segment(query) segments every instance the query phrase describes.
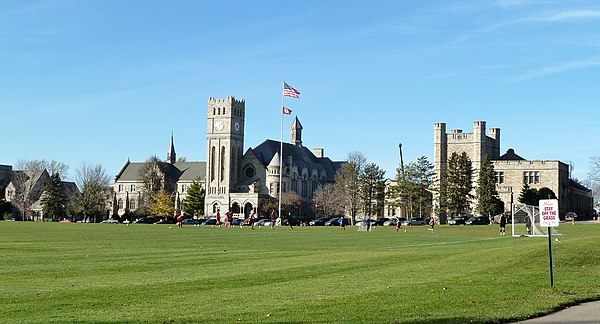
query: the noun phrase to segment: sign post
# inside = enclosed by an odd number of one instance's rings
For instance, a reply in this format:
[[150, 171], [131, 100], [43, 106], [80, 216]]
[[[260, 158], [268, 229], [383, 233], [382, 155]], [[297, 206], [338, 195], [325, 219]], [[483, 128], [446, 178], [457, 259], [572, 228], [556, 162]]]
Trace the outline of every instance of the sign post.
[[539, 200], [539, 208], [540, 226], [547, 226], [548, 230], [549, 253], [551, 286], [554, 287], [554, 267], [553, 263], [552, 240], [552, 235], [553, 227], [559, 227], [559, 218], [558, 199], [548, 199], [546, 200]]

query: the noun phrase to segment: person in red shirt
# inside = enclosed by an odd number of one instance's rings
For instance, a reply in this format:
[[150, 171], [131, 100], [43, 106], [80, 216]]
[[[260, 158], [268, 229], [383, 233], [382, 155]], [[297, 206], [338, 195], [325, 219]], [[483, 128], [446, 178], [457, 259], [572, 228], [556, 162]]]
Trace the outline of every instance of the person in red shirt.
[[182, 214], [178, 216], [176, 220], [177, 220], [177, 222], [178, 228], [182, 228], [182, 222], [185, 217], [184, 213], [182, 213]]
[[220, 209], [217, 209], [216, 220], [216, 227], [220, 227], [221, 218], [220, 213]]

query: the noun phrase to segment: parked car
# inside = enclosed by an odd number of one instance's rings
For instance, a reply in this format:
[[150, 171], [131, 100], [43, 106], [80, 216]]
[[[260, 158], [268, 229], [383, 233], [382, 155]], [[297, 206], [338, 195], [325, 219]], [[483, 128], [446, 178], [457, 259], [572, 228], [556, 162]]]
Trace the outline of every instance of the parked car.
[[323, 224], [326, 226], [340, 226], [339, 219], [340, 221], [340, 217], [335, 217], [330, 219]]
[[390, 219], [386, 217], [382, 217], [384, 218], [379, 218], [375, 221], [376, 223], [376, 225], [383, 226], [384, 223]]
[[261, 219], [259, 220], [258, 220], [254, 223], [256, 227], [257, 226], [270, 226], [271, 224], [271, 223], [270, 219]]
[[405, 226], [417, 226], [426, 225], [426, 221], [425, 218], [421, 217], [410, 217], [412, 218], [408, 218], [406, 221], [402, 222], [402, 225]]
[[119, 224], [119, 221], [115, 219], [107, 219], [105, 220], [100, 223], [111, 224]]
[[571, 221], [575, 219], [576, 217], [577, 219], [577, 214], [574, 212], [567, 212], [565, 215], [565, 221]]
[[182, 224], [187, 225], [199, 225], [201, 222], [197, 219], [184, 219], [182, 222]]
[[460, 215], [452, 217], [448, 220], [448, 224], [451, 225], [465, 225], [467, 220], [471, 217], [468, 216]]
[[357, 222], [356, 222], [355, 226], [367, 226], [367, 225], [371, 226], [375, 226], [377, 225], [377, 221], [375, 220], [369, 219], [361, 221]]
[[402, 217], [398, 218], [391, 218], [383, 223], [383, 226], [396, 226], [397, 221], [398, 219], [401, 223], [407, 220], [406, 218]]
[[320, 217], [322, 218], [318, 218], [309, 222], [309, 226], [324, 226], [327, 221], [331, 219], [330, 217]]
[[[296, 219], [291, 219], [291, 225], [294, 226], [300, 226], [301, 223], [300, 220]], [[282, 221], [282, 226], [288, 226], [290, 225], [288, 219], [286, 219]]]
[[245, 220], [240, 218], [235, 218], [237, 219], [233, 219], [232, 224], [232, 226], [242, 226]]
[[174, 217], [168, 216], [169, 217], [162, 218], [155, 222], [153, 223], [156, 224], [176, 224], [176, 219]]
[[465, 225], [489, 225], [490, 223], [489, 217], [487, 216], [474, 216], [470, 218], [465, 222]]
[[212, 225], [216, 225], [216, 218], [212, 218], [208, 219], [201, 223], [200, 225], [205, 226]]

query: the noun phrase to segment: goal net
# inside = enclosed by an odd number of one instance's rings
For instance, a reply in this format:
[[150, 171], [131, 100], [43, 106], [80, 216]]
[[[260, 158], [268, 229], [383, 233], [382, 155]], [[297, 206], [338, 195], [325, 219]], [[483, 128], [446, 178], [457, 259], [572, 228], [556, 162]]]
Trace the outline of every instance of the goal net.
[[521, 236], [544, 237], [548, 236], [547, 229], [540, 227], [539, 220], [539, 207], [530, 205], [520, 204], [513, 204], [512, 211], [512, 236]]

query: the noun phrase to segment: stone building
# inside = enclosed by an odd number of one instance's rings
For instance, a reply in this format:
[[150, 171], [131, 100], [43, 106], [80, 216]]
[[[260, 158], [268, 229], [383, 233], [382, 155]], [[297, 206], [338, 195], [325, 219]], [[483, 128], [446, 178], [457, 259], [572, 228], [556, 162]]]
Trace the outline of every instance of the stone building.
[[[293, 192], [298, 194], [302, 202], [298, 209], [294, 211], [295, 216], [302, 217], [312, 215], [311, 201], [314, 191], [321, 185], [333, 182], [337, 171], [343, 162], [335, 162], [324, 156], [324, 150], [320, 148], [310, 150], [303, 146], [302, 137], [303, 128], [298, 119], [294, 119], [290, 129], [290, 143], [283, 143], [279, 141], [267, 140], [255, 147], [243, 152], [246, 108], [244, 100], [236, 100], [233, 96], [222, 99], [208, 98], [207, 152], [207, 166], [205, 212], [213, 216], [219, 208], [223, 212], [231, 207], [233, 214], [247, 216], [253, 210], [259, 214], [266, 217], [270, 212], [261, 208], [264, 203], [278, 197], [280, 179], [281, 175], [282, 192]], [[280, 161], [283, 161], [282, 174], [280, 174]]]
[[[447, 167], [447, 161], [453, 152], [460, 154], [465, 151], [471, 160], [474, 171], [473, 185], [477, 185], [478, 173], [487, 154], [492, 159], [496, 176], [497, 190], [505, 206], [505, 210], [510, 211], [512, 202], [516, 204], [525, 182], [532, 188], [538, 189], [544, 187], [551, 189], [556, 195], [559, 200], [560, 214], [564, 216], [566, 212], [572, 211], [584, 217], [591, 217], [593, 210], [593, 203], [592, 192], [569, 178], [569, 166], [557, 160], [527, 160], [516, 154], [513, 149], [509, 149], [505, 154], [500, 155], [500, 128], [490, 128], [489, 134], [486, 134], [486, 121], [474, 121], [472, 133], [465, 133], [459, 128], [446, 133], [446, 123], [434, 123], [434, 164], [437, 187]], [[475, 201], [471, 206], [475, 207]]]
[[[214, 216], [219, 209], [223, 213], [230, 208], [236, 217], [245, 217], [253, 211], [266, 217], [271, 212], [260, 207], [278, 197], [280, 175], [279, 171], [280, 163], [281, 141], [267, 140], [255, 147], [244, 150], [245, 118], [246, 112], [245, 101], [230, 96], [223, 99], [209, 98], [207, 113], [207, 162], [177, 162], [173, 141], [166, 162], [161, 162], [159, 167], [165, 183], [169, 183], [175, 195], [176, 213], [180, 212], [182, 203], [186, 195], [186, 190], [195, 178], [200, 177], [206, 192], [205, 201], [205, 215]], [[320, 148], [312, 151], [302, 145], [302, 126], [296, 117], [291, 126], [291, 143], [283, 143], [283, 157], [282, 192], [296, 192], [303, 203], [294, 212], [297, 217], [312, 215], [311, 202], [314, 191], [323, 184], [333, 182], [336, 173], [342, 162], [334, 162], [324, 156], [324, 150]], [[143, 193], [143, 181], [140, 174], [146, 162], [134, 163], [128, 161], [115, 179], [114, 188], [114, 196], [110, 205], [110, 214], [120, 217], [137, 210]]]
[[[135, 212], [139, 209], [143, 198], [144, 188], [144, 184], [142, 173], [146, 168], [146, 162], [131, 162], [128, 160], [123, 167], [120, 172], [116, 175], [113, 187], [113, 196], [107, 208], [107, 214], [111, 217], [123, 217]], [[175, 215], [179, 214], [182, 209], [182, 204], [187, 195], [187, 190], [195, 179], [200, 179], [203, 185], [206, 173], [205, 162], [177, 162], [173, 136], [171, 136], [171, 146], [165, 162], [157, 161], [157, 172], [162, 176], [162, 181], [165, 185], [165, 189], [174, 194]]]
[[[3, 197], [5, 200], [14, 204], [17, 199], [18, 195], [21, 195], [21, 200], [26, 201], [29, 206], [29, 212], [25, 215], [21, 215], [17, 209], [13, 207], [13, 215], [24, 220], [40, 221], [44, 220], [44, 216], [42, 198], [44, 197], [46, 185], [50, 178], [49, 174], [46, 169], [40, 170], [12, 170], [12, 166], [6, 166], [2, 165], [0, 168], [0, 192], [4, 193]], [[66, 200], [69, 201], [79, 190], [77, 186], [74, 182], [66, 181], [61, 181]]]

